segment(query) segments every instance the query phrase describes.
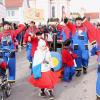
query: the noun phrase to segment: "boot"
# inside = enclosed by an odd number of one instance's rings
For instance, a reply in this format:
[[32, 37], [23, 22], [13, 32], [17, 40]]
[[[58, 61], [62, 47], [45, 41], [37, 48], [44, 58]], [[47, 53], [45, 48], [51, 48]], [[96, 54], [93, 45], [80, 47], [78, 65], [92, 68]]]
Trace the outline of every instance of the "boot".
[[87, 74], [87, 68], [83, 67], [83, 74]]
[[76, 77], [80, 77], [81, 75], [81, 70], [78, 70], [76, 74]]
[[96, 100], [100, 100], [100, 96], [99, 98], [98, 95]]
[[41, 89], [41, 93], [40, 91], [39, 96], [44, 97], [46, 97], [45, 89]]
[[30, 62], [30, 64], [29, 68], [32, 69], [32, 62]]

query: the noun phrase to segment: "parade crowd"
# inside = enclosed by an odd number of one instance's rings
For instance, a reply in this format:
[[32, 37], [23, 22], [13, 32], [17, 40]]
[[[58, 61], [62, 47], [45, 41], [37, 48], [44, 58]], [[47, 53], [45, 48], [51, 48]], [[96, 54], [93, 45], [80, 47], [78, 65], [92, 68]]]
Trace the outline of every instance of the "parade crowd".
[[[9, 71], [8, 80], [9, 82], [14, 83], [16, 79], [16, 51], [17, 53], [20, 46], [26, 48], [26, 53], [27, 59], [29, 62], [29, 67], [31, 71], [30, 75], [28, 79], [28, 82], [35, 87], [39, 87], [40, 91], [39, 95], [42, 97], [46, 97], [47, 96], [46, 92], [48, 93], [49, 97], [50, 100], [54, 100], [54, 95], [53, 90], [56, 84], [58, 84], [60, 80], [61, 81], [69, 82], [73, 80], [73, 76], [80, 77], [82, 73], [84, 75], [88, 73], [88, 66], [90, 57], [96, 55], [98, 56], [97, 62], [98, 62], [97, 74], [96, 91], [97, 100], [100, 100], [100, 24], [95, 25], [95, 26], [88, 21], [85, 17], [81, 18], [82, 17], [77, 17], [74, 21], [74, 22], [69, 19], [66, 17], [61, 23], [57, 23], [54, 25], [49, 25], [51, 24], [46, 25], [42, 25], [36, 26], [34, 21], [30, 21], [29, 25], [28, 23], [20, 24], [11, 23], [7, 21], [5, 21], [0, 24], [0, 50], [10, 50], [11, 52], [12, 53], [6, 52], [4, 56], [0, 53], [0, 76], [4, 76], [6, 72], [7, 67]], [[55, 72], [61, 70], [60, 72], [60, 76], [56, 76]], [[90, 51], [88, 45], [92, 45], [92, 49]], [[91, 52], [91, 56], [89, 55], [89, 51]], [[59, 48], [58, 43], [61, 44]], [[59, 50], [60, 47], [60, 52]], [[59, 69], [54, 69], [57, 68]]]

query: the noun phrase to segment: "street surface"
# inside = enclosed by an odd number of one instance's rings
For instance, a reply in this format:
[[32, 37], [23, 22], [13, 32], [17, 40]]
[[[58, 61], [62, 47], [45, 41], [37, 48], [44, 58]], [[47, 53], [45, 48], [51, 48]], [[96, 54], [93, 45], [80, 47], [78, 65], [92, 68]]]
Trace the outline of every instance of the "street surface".
[[[91, 57], [89, 66], [88, 73], [87, 75], [83, 75], [79, 78], [75, 77], [73, 78], [72, 82], [69, 83], [65, 82], [61, 82], [55, 87], [54, 92], [55, 96], [55, 100], [94, 100], [96, 99], [95, 95], [96, 95], [95, 91], [96, 77], [96, 57]], [[17, 53], [17, 77], [16, 82], [12, 88], [12, 92], [11, 96], [6, 100], [48, 100], [48, 98], [42, 98], [38, 96], [39, 91], [40, 90], [30, 85], [27, 80], [30, 74], [30, 71], [28, 65], [29, 67], [28, 61], [26, 59], [26, 55], [25, 50], [23, 50]]]

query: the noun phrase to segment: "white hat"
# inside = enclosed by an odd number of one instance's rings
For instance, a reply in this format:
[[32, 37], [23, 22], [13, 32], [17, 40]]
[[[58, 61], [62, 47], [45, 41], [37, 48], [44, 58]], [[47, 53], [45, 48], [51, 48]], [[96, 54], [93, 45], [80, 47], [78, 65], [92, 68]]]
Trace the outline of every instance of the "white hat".
[[46, 42], [42, 39], [40, 39], [38, 43], [38, 48], [40, 48], [44, 46], [46, 46]]

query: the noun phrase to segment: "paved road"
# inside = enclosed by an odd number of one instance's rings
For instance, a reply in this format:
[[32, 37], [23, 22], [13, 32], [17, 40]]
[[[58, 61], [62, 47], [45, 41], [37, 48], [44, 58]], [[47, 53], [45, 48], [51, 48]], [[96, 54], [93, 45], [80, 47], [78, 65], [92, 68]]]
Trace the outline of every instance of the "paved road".
[[[55, 99], [58, 100], [95, 100], [95, 89], [96, 73], [96, 57], [92, 58], [90, 60], [89, 68], [88, 73], [87, 75], [83, 75], [79, 78], [74, 77], [73, 81], [69, 83], [63, 82], [61, 82], [56, 86], [54, 91], [55, 95]], [[27, 81], [28, 76], [30, 75], [30, 71], [28, 67], [28, 63], [26, 59], [25, 50], [24, 50], [21, 52], [17, 53], [17, 78], [16, 83], [12, 88], [12, 95], [6, 100], [48, 100], [48, 98], [45, 98], [45, 99], [38, 96], [39, 89], [38, 91], [38, 89], [31, 86]]]

